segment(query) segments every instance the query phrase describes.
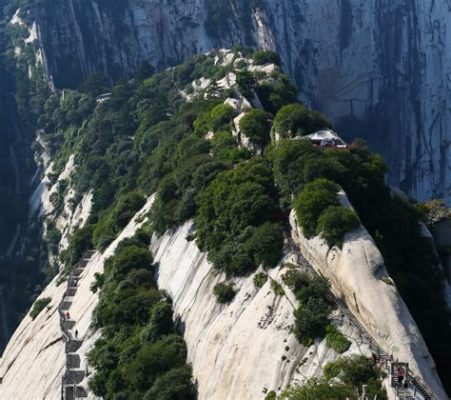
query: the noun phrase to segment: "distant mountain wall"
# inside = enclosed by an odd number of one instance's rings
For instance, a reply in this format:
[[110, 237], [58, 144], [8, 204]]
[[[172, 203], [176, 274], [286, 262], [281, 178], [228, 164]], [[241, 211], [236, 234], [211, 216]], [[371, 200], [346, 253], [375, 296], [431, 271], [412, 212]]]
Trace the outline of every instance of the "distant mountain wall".
[[216, 48], [236, 45], [255, 46], [274, 49], [280, 54], [286, 69], [298, 86], [301, 98], [308, 104], [325, 112], [332, 120], [345, 138], [364, 137], [375, 150], [383, 154], [390, 168], [389, 181], [422, 201], [432, 197], [444, 197], [451, 203], [451, 131], [449, 127], [451, 119], [451, 46], [448, 26], [451, 14], [450, 0], [424, 1], [396, 0], [276, 0], [255, 0], [243, 3], [236, 0], [153, 0], [143, 1], [45, 0], [37, 11], [37, 20], [49, 78], [59, 87], [77, 86], [88, 75], [100, 72], [114, 80], [132, 74], [145, 59], [159, 69], [178, 63], [190, 55]]

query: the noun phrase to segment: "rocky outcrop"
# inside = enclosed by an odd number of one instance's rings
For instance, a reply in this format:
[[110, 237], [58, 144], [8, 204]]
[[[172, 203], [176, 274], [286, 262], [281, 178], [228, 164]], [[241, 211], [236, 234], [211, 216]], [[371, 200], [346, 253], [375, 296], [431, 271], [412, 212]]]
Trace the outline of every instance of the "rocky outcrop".
[[375, 149], [383, 154], [390, 167], [389, 181], [418, 198], [445, 197], [451, 202], [450, 110], [447, 106], [451, 99], [450, 83], [451, 59], [448, 30], [451, 8], [448, 0], [433, 1], [373, 0], [363, 3], [359, 0], [342, 0], [326, 3], [310, 0], [270, 0], [252, 3], [254, 7], [234, 1], [176, 0], [171, 2], [156, 0], [119, 2], [46, 0], [37, 12], [37, 32], [43, 52], [42, 56], [48, 78], [59, 87], [72, 87], [94, 72], [101, 72], [113, 79], [132, 74], [145, 59], [157, 68], [176, 64], [191, 55], [217, 48], [242, 44], [274, 49], [280, 54], [286, 70], [296, 83], [302, 100], [329, 115], [345, 139], [364, 136]]
[[[320, 375], [324, 364], [339, 355], [325, 345], [325, 341], [318, 341], [308, 348], [299, 345], [289, 330], [294, 321], [293, 312], [297, 302], [286, 287], [284, 296], [276, 295], [271, 288], [271, 279], [283, 284], [281, 277], [285, 270], [284, 264], [270, 272], [270, 279], [260, 290], [254, 287], [253, 276], [234, 280], [238, 293], [231, 304], [224, 306], [218, 304], [212, 294], [213, 285], [225, 278], [216, 271], [196, 245], [186, 239], [193, 226], [191, 221], [177, 230], [152, 241], [152, 248], [158, 268], [158, 283], [161, 289], [166, 289], [173, 299], [175, 312], [181, 321], [181, 325], [188, 348], [188, 355], [198, 384], [199, 398], [220, 400], [242, 398], [263, 399], [270, 390], [278, 392], [291, 383], [300, 382], [309, 377]], [[147, 203], [106, 251], [102, 254], [94, 253], [84, 267], [79, 270], [77, 284], [58, 285], [58, 277], [46, 288], [41, 297], [51, 297], [52, 301], [33, 322], [27, 315], [11, 340], [0, 363], [0, 398], [26, 398], [32, 397], [55, 399], [60, 397], [63, 376], [76, 381], [77, 393], [85, 395], [90, 372], [86, 363], [86, 354], [100, 334], [91, 328], [92, 314], [99, 297], [88, 289], [94, 280], [94, 273], [102, 273], [104, 260], [114, 253], [117, 243], [124, 238], [132, 236], [145, 220], [144, 216], [153, 202], [151, 197]], [[334, 317], [343, 333], [350, 339], [352, 344], [347, 354], [370, 354], [369, 348], [347, 316], [336, 310]], [[70, 317], [62, 322], [60, 318], [59, 308], [70, 311]], [[297, 262], [294, 254], [289, 252], [284, 261]], [[78, 330], [78, 339], [74, 340], [74, 331]], [[92, 394], [87, 393], [88, 398], [93, 398]]]
[[[280, 266], [269, 271], [269, 280], [259, 289], [253, 284], [253, 276], [233, 279], [237, 295], [229, 305], [219, 305], [212, 294], [214, 285], [226, 277], [217, 271], [189, 237], [194, 228], [191, 220], [175, 231], [169, 231], [160, 238], [153, 237], [151, 248], [158, 269], [157, 280], [160, 289], [166, 290], [173, 300], [174, 310], [188, 348], [188, 360], [192, 365], [199, 392], [199, 399], [226, 400], [240, 398], [264, 399], [269, 391], [279, 392], [289, 385], [320, 374], [325, 363], [340, 356], [327, 347], [325, 340], [317, 341], [309, 348], [301, 346], [290, 331], [294, 320], [293, 311], [297, 306], [294, 296], [281, 280], [286, 270], [286, 263], [292, 263], [302, 270], [311, 271], [311, 267], [294, 246], [287, 246]], [[78, 395], [94, 398], [87, 390], [87, 382], [91, 372], [87, 366], [86, 357], [100, 333], [91, 328], [92, 314], [99, 296], [89, 291], [97, 273], [102, 273], [104, 260], [113, 254], [117, 245], [122, 239], [132, 236], [146, 220], [145, 216], [154, 201], [152, 196], [103, 254], [96, 252], [75, 273], [78, 277], [78, 282], [58, 285], [58, 278], [54, 279], [40, 297], [51, 297], [51, 302], [33, 322], [27, 315], [11, 340], [0, 363], [0, 398], [59, 398], [62, 387], [62, 376], [66, 376], [65, 385], [75, 381]], [[439, 399], [445, 398], [427, 349], [408, 311], [390, 281], [382, 265], [383, 261], [372, 240], [363, 228], [347, 239], [342, 252], [329, 252], [321, 239], [305, 240], [293, 221], [293, 238], [317, 271], [330, 278], [336, 294], [345, 298], [352, 313], [338, 302], [339, 307], [334, 313], [334, 320], [352, 343], [346, 354], [370, 354], [375, 348], [369, 331], [383, 350], [408, 363], [413, 372], [433, 389]], [[284, 295], [274, 293], [271, 283], [274, 279], [284, 288]], [[63, 311], [69, 310], [70, 317], [62, 321], [58, 307]], [[395, 394], [389, 387], [389, 399]], [[74, 331], [78, 331], [78, 338], [74, 338]], [[425, 398], [418, 394], [417, 399]]]
[[[298, 244], [303, 254], [316, 270], [330, 281], [334, 293], [345, 302], [351, 311], [383, 350], [397, 360], [408, 363], [413, 374], [419, 377], [432, 391], [439, 400], [447, 398], [440, 381], [432, 358], [417, 326], [388, 273], [385, 267], [383, 258], [371, 237], [363, 226], [356, 230], [346, 235], [342, 249], [335, 247], [330, 248], [324, 240], [318, 236], [311, 239], [306, 239], [297, 223], [294, 211], [290, 215], [293, 240]], [[351, 207], [344, 192], [339, 192], [340, 197], [343, 204]]]
[[[151, 249], [158, 267], [157, 286], [167, 291], [173, 300], [175, 314], [181, 321], [181, 326], [188, 349], [188, 361], [192, 364], [194, 376], [197, 380], [200, 400], [264, 399], [267, 392], [272, 391], [278, 393], [292, 383], [301, 382], [310, 377], [321, 375], [324, 364], [337, 358], [338, 354], [327, 348], [325, 341], [317, 341], [309, 348], [301, 346], [291, 331], [294, 320], [293, 312], [297, 305], [294, 295], [285, 287], [281, 278], [286, 271], [285, 263], [290, 262], [305, 270], [307, 266], [298, 264], [295, 252], [288, 250], [280, 266], [268, 272], [270, 278], [261, 289], [256, 288], [253, 282], [254, 274], [244, 278], [235, 278], [233, 282], [237, 295], [229, 305], [219, 305], [213, 295], [213, 287], [218, 283], [225, 280], [225, 275], [217, 271], [193, 241], [187, 239], [193, 230], [193, 222], [188, 222], [174, 232], [168, 232], [160, 238], [153, 238]], [[359, 333], [347, 318], [337, 311], [336, 318], [341, 321], [340, 328], [353, 344], [346, 354], [370, 354], [367, 344], [363, 343]], [[276, 295], [271, 287], [273, 279], [284, 287], [285, 295]]]
[[[93, 311], [98, 301], [98, 295], [91, 292], [90, 287], [95, 278], [94, 274], [102, 272], [105, 259], [113, 255], [117, 245], [123, 239], [133, 236], [136, 231], [145, 221], [144, 215], [148, 212], [152, 202], [151, 197], [146, 204], [122, 231], [118, 237], [102, 254], [95, 252], [85, 266], [78, 271], [77, 289], [75, 293], [68, 292], [69, 287], [60, 281], [61, 277], [57, 276], [45, 289], [39, 298], [51, 297], [51, 302], [34, 320], [27, 314], [10, 340], [0, 362], [0, 399], [28, 399], [33, 398], [57, 400], [61, 398], [62, 384], [62, 376], [67, 373], [67, 363], [66, 352], [79, 355], [80, 364], [74, 373], [68, 375], [68, 379], [76, 379], [78, 393], [87, 389], [87, 377], [82, 381], [78, 382], [81, 378], [81, 371], [88, 372], [86, 360], [86, 355], [100, 335], [91, 328], [92, 316]], [[63, 313], [69, 310], [70, 317], [62, 329], [59, 310], [61, 304]], [[76, 329], [78, 333], [78, 340], [65, 340], [65, 336], [74, 339]], [[64, 297], [67, 301], [62, 302]], [[92, 393], [89, 397], [93, 398]]]

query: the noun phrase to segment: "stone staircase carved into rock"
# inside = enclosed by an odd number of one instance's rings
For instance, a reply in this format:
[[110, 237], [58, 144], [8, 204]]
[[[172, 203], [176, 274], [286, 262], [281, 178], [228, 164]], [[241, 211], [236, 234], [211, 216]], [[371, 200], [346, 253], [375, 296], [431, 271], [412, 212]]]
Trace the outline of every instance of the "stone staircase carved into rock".
[[[392, 357], [386, 353], [350, 310], [347, 306], [344, 301], [335, 296], [332, 291], [329, 291], [329, 299], [335, 304], [349, 320], [358, 333], [362, 341], [367, 344], [373, 353], [378, 355], [381, 361], [382, 369], [386, 372], [388, 376], [391, 376], [391, 369]], [[438, 400], [430, 388], [410, 371], [408, 373], [408, 388], [392, 387], [396, 394], [397, 398], [405, 398], [414, 400], [418, 399], [431, 400]], [[306, 268], [316, 274], [318, 274], [311, 264], [304, 258], [300, 250], [293, 240], [289, 239], [288, 244], [293, 254], [295, 255], [297, 264]], [[417, 397], [418, 393], [422, 397]]]
[[95, 252], [92, 250], [88, 250], [83, 255], [76, 267], [69, 276], [67, 282], [67, 287], [58, 308], [60, 319], [60, 326], [65, 344], [65, 352], [66, 360], [65, 371], [62, 378], [61, 393], [61, 400], [74, 400], [77, 398], [86, 398], [87, 394], [86, 390], [83, 386], [79, 385], [86, 377], [86, 371], [81, 368], [81, 360], [80, 356], [77, 352], [83, 344], [83, 340], [73, 336], [71, 332], [77, 322], [69, 317], [71, 313], [67, 319], [67, 313], [70, 309], [78, 289], [78, 279], [83, 272], [89, 261]]

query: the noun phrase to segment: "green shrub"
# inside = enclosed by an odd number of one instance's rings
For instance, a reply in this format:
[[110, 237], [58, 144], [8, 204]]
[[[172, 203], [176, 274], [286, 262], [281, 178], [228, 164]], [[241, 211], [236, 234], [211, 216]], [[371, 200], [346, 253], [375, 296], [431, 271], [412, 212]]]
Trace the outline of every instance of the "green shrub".
[[275, 392], [273, 391], [271, 391], [267, 393], [265, 397], [265, 400], [277, 400], [277, 396]]
[[265, 110], [275, 115], [283, 106], [293, 103], [297, 101], [297, 89], [291, 83], [285, 75], [276, 72], [271, 74], [271, 80], [265, 80], [255, 87], [254, 88]]
[[262, 65], [271, 63], [278, 64], [280, 63], [280, 59], [278, 55], [278, 54], [273, 51], [269, 50], [256, 50], [251, 56], [254, 61], [255, 65]]
[[194, 400], [197, 398], [197, 394], [192, 382], [192, 372], [189, 366], [185, 366], [173, 369], [156, 379], [151, 388], [144, 396], [144, 400]]
[[247, 137], [254, 143], [263, 146], [269, 142], [270, 138], [270, 132], [271, 128], [270, 117], [265, 111], [258, 109], [252, 109], [245, 114], [242, 118], [239, 123], [241, 132]]
[[235, 296], [236, 292], [232, 284], [222, 283], [217, 283], [213, 289], [213, 293], [219, 303], [223, 304], [231, 302]]
[[300, 306], [294, 313], [295, 319], [294, 333], [299, 341], [302, 345], [310, 346], [315, 338], [321, 338], [325, 336], [326, 332], [326, 328], [330, 322], [329, 316], [332, 308], [328, 302], [322, 298], [318, 297], [312, 297], [302, 304]]
[[262, 288], [267, 281], [268, 280], [268, 276], [266, 273], [262, 272], [255, 274], [253, 278], [253, 282], [256, 288]]
[[46, 297], [40, 299], [35, 302], [30, 312], [30, 317], [34, 320], [49, 303], [50, 305], [50, 303], [52, 299], [50, 297]]
[[137, 212], [142, 208], [146, 201], [145, 197], [141, 193], [134, 191], [120, 197], [116, 204], [107, 211], [105, 211], [101, 214], [100, 219], [93, 230], [92, 237], [93, 244], [100, 249], [104, 249], [114, 240], [117, 235], [130, 221]]
[[281, 108], [276, 115], [274, 122], [274, 128], [277, 133], [285, 138], [292, 138], [300, 134], [302, 135], [306, 135], [325, 128], [329, 128], [330, 126], [329, 122], [318, 112], [310, 110], [298, 103], [287, 105]]
[[167, 372], [174, 368], [180, 368], [185, 364], [186, 356], [186, 346], [181, 337], [175, 335], [166, 337], [156, 342], [142, 345], [139, 349], [135, 356], [121, 371], [125, 381], [130, 383], [134, 387], [142, 391], [149, 387], [152, 387], [159, 374]]
[[253, 95], [253, 89], [256, 83], [256, 81], [255, 77], [252, 72], [251, 72], [247, 70], [242, 70], [244, 71], [238, 71], [236, 75], [236, 81], [237, 85], [241, 92], [243, 96], [248, 97], [252, 97]]
[[182, 338], [174, 333], [173, 313], [171, 303], [166, 294], [155, 287], [151, 270], [152, 258], [147, 248], [149, 238], [147, 233], [141, 230], [134, 237], [123, 240], [117, 247], [116, 254], [105, 262], [105, 272], [101, 279], [99, 302], [95, 310], [93, 321], [95, 326], [102, 329], [102, 335], [88, 355], [88, 361], [96, 369], [89, 382], [89, 386], [93, 393], [104, 398], [140, 398], [171, 399], [178, 395], [188, 399], [195, 390], [191, 377], [191, 370], [186, 365], [186, 346]]
[[381, 375], [381, 371], [374, 369], [370, 360], [363, 356], [350, 356], [352, 357], [342, 358], [325, 365], [324, 372], [325, 379], [311, 379], [302, 385], [292, 387], [282, 393], [281, 399], [286, 400], [358, 400], [362, 385], [367, 385], [367, 393], [369, 398], [374, 398], [386, 400], [387, 396], [385, 390], [382, 388], [380, 379]]
[[231, 121], [235, 114], [234, 109], [230, 105], [224, 104], [220, 104], [213, 108], [209, 115], [209, 128], [214, 131], [218, 131], [221, 128], [228, 125]]
[[354, 388], [345, 384], [337, 382], [332, 382], [322, 379], [309, 379], [307, 382], [300, 386], [295, 386], [282, 393], [281, 400], [349, 400], [347, 399], [357, 400]]
[[326, 333], [326, 329], [330, 322], [329, 314], [332, 310], [332, 306], [327, 299], [329, 291], [329, 282], [323, 277], [315, 275], [311, 276], [306, 273], [292, 269], [286, 272], [282, 278], [287, 286], [292, 289], [296, 297], [300, 304], [298, 308], [294, 313], [295, 317], [295, 323], [293, 331], [299, 342], [305, 345], [311, 345], [314, 339], [324, 337]]
[[318, 179], [305, 185], [301, 192], [297, 195], [294, 201], [294, 207], [299, 223], [303, 230], [304, 235], [308, 238], [313, 237], [317, 231], [318, 220], [323, 211], [330, 206], [338, 206], [337, 192], [339, 191], [339, 186], [332, 182], [325, 179]]
[[71, 265], [75, 265], [80, 259], [85, 251], [92, 247], [92, 240], [93, 226], [90, 224], [86, 224], [81, 228], [76, 229], [72, 235], [69, 240], [69, 245], [67, 248], [61, 255], [62, 260], [67, 264]]
[[134, 269], [138, 269], [142, 268], [147, 269], [151, 268], [153, 261], [153, 257], [147, 249], [136, 245], [130, 245], [120, 249], [111, 260], [111, 262], [107, 262], [105, 268], [112, 274], [115, 279], [121, 279]]
[[343, 353], [349, 349], [351, 342], [339, 331], [338, 331], [334, 325], [330, 324], [325, 331], [327, 332], [325, 337], [327, 346], [334, 350], [338, 353]]
[[304, 273], [300, 273], [297, 278], [294, 290], [296, 297], [301, 303], [305, 303], [312, 298], [318, 298], [323, 300], [328, 297], [330, 285], [326, 278], [316, 275], [310, 276]]
[[277, 223], [266, 222], [252, 230], [252, 234], [250, 236], [244, 243], [244, 247], [251, 257], [256, 265], [262, 265], [266, 268], [271, 268], [276, 267], [281, 258], [283, 247], [283, 231], [281, 226]]
[[277, 296], [281, 296], [285, 294], [285, 292], [281, 284], [276, 281], [277, 280], [272, 279], [271, 282], [271, 288], [273, 291]]
[[294, 268], [290, 268], [282, 277], [283, 282], [291, 289], [295, 292], [304, 286], [309, 285], [312, 279], [308, 273], [299, 271]]
[[135, 214], [145, 205], [146, 199], [141, 193], [135, 191], [129, 193], [120, 199], [114, 211], [113, 216], [114, 223], [118, 230], [124, 228], [130, 221]]
[[291, 209], [292, 203], [292, 196], [298, 193], [304, 184], [309, 182], [304, 179], [304, 175], [299, 171], [304, 171], [307, 164], [315, 165], [318, 160], [324, 157], [324, 153], [318, 148], [313, 145], [310, 141], [306, 141], [282, 139], [270, 147], [268, 153], [273, 164], [274, 178], [277, 185], [281, 193], [283, 208], [287, 210]]
[[303, 169], [303, 178], [304, 182], [310, 182], [316, 180], [314, 179], [323, 178], [336, 182], [344, 182], [348, 179], [349, 174], [346, 168], [340, 163], [337, 160], [321, 157], [317, 158], [311, 158], [305, 161]]
[[281, 227], [277, 220], [278, 216], [275, 190], [271, 176], [271, 172], [262, 158], [256, 158], [240, 163], [235, 169], [218, 174], [211, 184], [200, 193], [196, 200], [198, 207], [196, 218], [196, 241], [201, 249], [208, 251], [209, 257], [216, 267], [234, 275], [244, 275], [254, 270], [261, 264], [271, 267], [275, 266], [280, 258], [283, 245], [283, 236]]
[[355, 386], [359, 386], [367, 380], [375, 375], [372, 363], [370, 359], [362, 355], [353, 355], [348, 357], [340, 358], [334, 361], [327, 363], [324, 367], [324, 376], [328, 379], [339, 377], [344, 382]]
[[171, 304], [167, 302], [161, 302], [154, 305], [151, 310], [149, 323], [143, 332], [147, 332], [146, 333], [145, 339], [149, 341], [155, 341], [159, 337], [173, 333], [174, 329], [173, 318], [173, 313]]
[[62, 235], [60, 231], [58, 230], [53, 222], [48, 222], [47, 225], [46, 239], [50, 250], [51, 251], [55, 253], [58, 251], [58, 245], [61, 239]]
[[331, 379], [338, 378], [345, 384], [355, 388], [361, 388], [362, 385], [367, 384], [368, 386], [368, 394], [371, 398], [377, 395], [378, 400], [379, 399], [387, 400], [386, 392], [382, 389], [380, 379], [383, 375], [381, 370], [374, 368], [372, 360], [362, 355], [352, 355], [352, 356], [341, 358], [335, 361], [328, 363], [324, 366], [324, 375], [326, 379]]
[[218, 159], [224, 162], [236, 164], [240, 161], [251, 158], [251, 153], [248, 149], [244, 148], [238, 148], [238, 140], [234, 137], [230, 131], [218, 131], [214, 136], [211, 142], [213, 150]]
[[98, 290], [101, 289], [105, 282], [105, 275], [97, 272], [94, 275], [94, 280], [91, 284], [90, 286], [90, 290], [94, 293], [97, 293]]
[[330, 206], [323, 211], [318, 220], [316, 229], [316, 233], [321, 235], [326, 241], [329, 247], [335, 246], [342, 247], [345, 234], [354, 230], [360, 227], [360, 220], [354, 211], [348, 208], [341, 206]]

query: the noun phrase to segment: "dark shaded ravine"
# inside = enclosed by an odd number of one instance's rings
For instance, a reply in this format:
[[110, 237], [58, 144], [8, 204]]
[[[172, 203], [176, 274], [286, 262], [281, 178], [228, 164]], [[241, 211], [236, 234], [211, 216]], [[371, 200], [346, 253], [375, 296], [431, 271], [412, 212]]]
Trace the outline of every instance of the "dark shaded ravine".
[[0, 348], [3, 348], [12, 332], [11, 329], [13, 315], [7, 310], [11, 309], [8, 305], [8, 299], [11, 289], [7, 283], [10, 279], [10, 266], [14, 263], [13, 256], [14, 249], [18, 236], [18, 230], [20, 230], [20, 217], [16, 213], [15, 204], [19, 201], [20, 191], [20, 174], [18, 168], [18, 163], [16, 159], [15, 146], [17, 132], [13, 121], [14, 117], [11, 113], [11, 95], [7, 93], [0, 93], [0, 102], [2, 111], [0, 117], [0, 191], [1, 195], [0, 204]]
[[26, 239], [28, 222], [27, 217], [28, 200], [31, 190], [26, 166], [30, 164], [30, 154], [26, 149], [28, 145], [22, 131], [14, 95], [3, 90], [0, 94], [0, 237], [0, 351], [2, 351], [30, 303], [35, 286], [41, 279], [39, 259], [27, 259], [24, 248], [28, 251], [28, 246], [33, 245]]

